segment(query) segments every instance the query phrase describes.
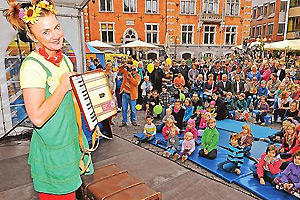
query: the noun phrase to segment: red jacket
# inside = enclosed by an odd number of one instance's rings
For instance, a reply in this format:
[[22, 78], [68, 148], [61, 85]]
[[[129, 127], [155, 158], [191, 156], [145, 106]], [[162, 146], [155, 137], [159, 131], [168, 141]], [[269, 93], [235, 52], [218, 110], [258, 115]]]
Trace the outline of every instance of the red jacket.
[[[280, 167], [282, 163], [282, 160], [279, 158], [278, 160], [273, 163], [272, 163], [268, 165], [269, 171], [270, 173], [275, 175], [276, 174], [281, 173]], [[259, 178], [263, 177], [264, 173], [264, 169], [263, 167], [266, 163], [265, 159], [266, 155], [266, 152], [264, 152], [261, 156], [261, 158], [257, 165], [256, 164], [257, 168], [257, 173]]]

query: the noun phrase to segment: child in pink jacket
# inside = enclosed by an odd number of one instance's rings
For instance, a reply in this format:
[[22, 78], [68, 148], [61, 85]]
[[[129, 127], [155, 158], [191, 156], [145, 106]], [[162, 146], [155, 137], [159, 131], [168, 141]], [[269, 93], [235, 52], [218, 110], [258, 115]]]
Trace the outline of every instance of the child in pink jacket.
[[198, 132], [196, 128], [195, 121], [194, 119], [189, 119], [187, 122], [187, 124], [184, 134], [188, 133], [186, 132], [191, 132], [193, 135], [193, 137], [195, 141], [195, 142], [197, 146], [197, 142]]
[[280, 152], [277, 146], [273, 145], [270, 145], [267, 149], [262, 155], [261, 158], [258, 163], [251, 166], [250, 168], [253, 173], [254, 177], [258, 177], [261, 185], [265, 185], [265, 181], [272, 183], [275, 178], [280, 176], [281, 171], [280, 168], [282, 161], [280, 157]]

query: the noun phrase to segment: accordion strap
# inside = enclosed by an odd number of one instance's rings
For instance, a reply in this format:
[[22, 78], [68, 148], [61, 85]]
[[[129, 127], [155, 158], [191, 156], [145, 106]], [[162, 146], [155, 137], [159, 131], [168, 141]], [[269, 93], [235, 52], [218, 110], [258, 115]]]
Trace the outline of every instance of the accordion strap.
[[[76, 99], [74, 94], [72, 90], [72, 95], [75, 109], [76, 119], [78, 127], [79, 139], [79, 143], [82, 153], [80, 160], [79, 166], [81, 170], [81, 174], [83, 174], [85, 172], [89, 172], [88, 168], [91, 162], [91, 152], [95, 150], [96, 150], [99, 145], [100, 139], [99, 140], [101, 133], [99, 127], [97, 126], [92, 135], [92, 147], [90, 148], [85, 148], [84, 146], [82, 128], [82, 123], [81, 114], [78, 103], [76, 100]], [[88, 160], [85, 165], [84, 160], [85, 155], [89, 156], [88, 157]]]

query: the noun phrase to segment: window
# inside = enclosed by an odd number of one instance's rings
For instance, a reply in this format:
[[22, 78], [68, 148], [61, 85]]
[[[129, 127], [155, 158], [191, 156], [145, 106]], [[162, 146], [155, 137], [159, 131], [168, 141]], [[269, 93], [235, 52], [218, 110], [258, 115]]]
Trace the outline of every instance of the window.
[[255, 8], [253, 9], [252, 18], [255, 19], [256, 19], [257, 13], [257, 9]]
[[214, 26], [205, 26], [204, 29], [204, 44], [215, 44], [215, 35], [216, 27]]
[[287, 1], [281, 1], [280, 10], [280, 12], [286, 12], [287, 8]]
[[123, 0], [123, 12], [137, 12], [137, 8], [135, 7], [137, 7], [136, 0]]
[[114, 43], [114, 23], [100, 23], [100, 30], [102, 42]]
[[265, 36], [266, 34], [266, 24], [263, 25], [262, 35]]
[[260, 17], [263, 15], [263, 6], [259, 6], [261, 7], [258, 7], [258, 14], [257, 12], [259, 18]]
[[158, 0], [146, 0], [146, 7], [145, 12], [147, 13], [151, 13], [155, 14], [158, 13]]
[[290, 19], [289, 17], [288, 26], [288, 32], [299, 31], [300, 29], [300, 17], [291, 17]]
[[193, 14], [191, 15], [195, 14], [196, 10], [196, 0], [181, 0], [180, 9], [180, 13], [183, 14]]
[[209, 14], [207, 13], [216, 14], [220, 13], [218, 11], [218, 0], [203, 0], [203, 12]]
[[269, 9], [269, 16], [275, 13], [275, 3], [271, 3]]
[[278, 26], [278, 35], [283, 35], [284, 33], [285, 27], [285, 23], [279, 23]]
[[112, 3], [113, 5], [113, 0], [101, 0], [99, 1], [100, 11], [103, 12], [113, 11], [113, 7]]
[[226, 0], [226, 7], [225, 14], [228, 16], [238, 16], [239, 14], [239, 0]]
[[182, 44], [193, 44], [194, 42], [194, 25], [182, 25], [181, 28], [181, 40]]
[[272, 35], [273, 33], [273, 24], [268, 24], [268, 35]]
[[260, 36], [261, 36], [261, 26], [257, 26], [256, 29], [257, 29], [256, 34], [257, 32], [257, 37]]
[[124, 36], [125, 43], [128, 42], [134, 41], [138, 39], [138, 37], [137, 33], [134, 29], [130, 28], [128, 28], [125, 33]]
[[300, 0], [290, 0], [290, 7], [296, 7], [300, 6]]
[[251, 37], [254, 37], [255, 35], [255, 27], [253, 27], [252, 26]]
[[158, 43], [159, 35], [159, 24], [145, 24], [145, 30], [146, 38], [146, 42], [150, 43], [154, 43], [156, 44]]
[[232, 26], [228, 26], [227, 28], [226, 26], [225, 33], [225, 44], [228, 45], [234, 45], [236, 44], [237, 28], [238, 27]]
[[268, 4], [265, 4], [264, 7], [264, 16], [267, 16], [268, 14]]

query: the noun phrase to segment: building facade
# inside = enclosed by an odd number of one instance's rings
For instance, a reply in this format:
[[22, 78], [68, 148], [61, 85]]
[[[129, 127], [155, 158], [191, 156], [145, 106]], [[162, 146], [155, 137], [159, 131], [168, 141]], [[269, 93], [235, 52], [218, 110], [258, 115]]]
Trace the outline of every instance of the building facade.
[[288, 18], [288, 22], [286, 39], [299, 39], [300, 37], [300, 0], [290, 0], [289, 7]]
[[[89, 3], [85, 13], [85, 21], [86, 41], [99, 40], [117, 46], [138, 39], [159, 46], [161, 50], [154, 50], [146, 52], [141, 56], [146, 59], [151, 58], [162, 57], [166, 55], [178, 58], [183, 58], [223, 56], [231, 52], [231, 47], [242, 44], [243, 41], [249, 37], [251, 14], [251, 0], [94, 0]], [[125, 53], [129, 50], [117, 49]]]
[[286, 24], [288, 9], [288, 1], [278, 0], [252, 0], [252, 10], [250, 36], [250, 40], [254, 41], [258, 38], [262, 39], [266, 38], [267, 42], [281, 41], [285, 38], [286, 28]]

